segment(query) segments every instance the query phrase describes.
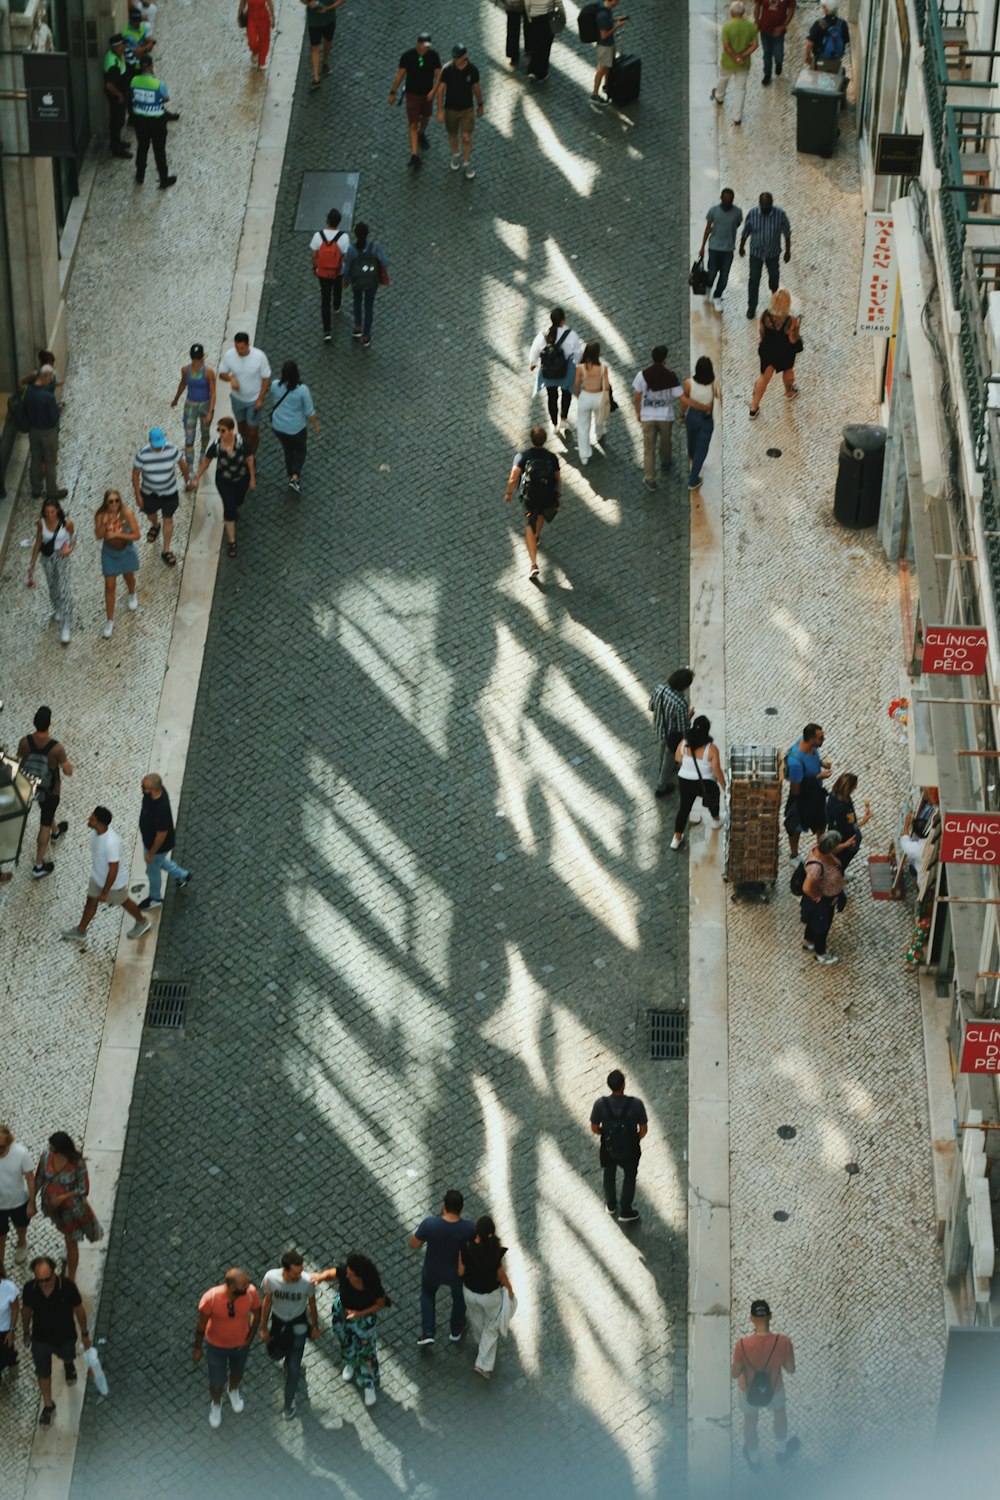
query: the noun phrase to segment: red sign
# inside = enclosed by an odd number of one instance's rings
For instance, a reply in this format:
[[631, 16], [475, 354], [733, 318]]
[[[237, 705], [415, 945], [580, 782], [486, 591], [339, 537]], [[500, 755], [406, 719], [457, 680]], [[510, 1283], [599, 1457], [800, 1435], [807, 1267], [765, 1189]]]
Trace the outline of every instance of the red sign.
[[962, 1046], [960, 1068], [960, 1073], [1000, 1073], [1000, 1023], [966, 1022]]
[[971, 676], [985, 675], [988, 648], [987, 631], [980, 627], [962, 627], [928, 626], [925, 631], [922, 671], [931, 674], [963, 674]]
[[940, 859], [946, 863], [955, 863], [1000, 865], [1000, 813], [954, 812], [943, 815]]

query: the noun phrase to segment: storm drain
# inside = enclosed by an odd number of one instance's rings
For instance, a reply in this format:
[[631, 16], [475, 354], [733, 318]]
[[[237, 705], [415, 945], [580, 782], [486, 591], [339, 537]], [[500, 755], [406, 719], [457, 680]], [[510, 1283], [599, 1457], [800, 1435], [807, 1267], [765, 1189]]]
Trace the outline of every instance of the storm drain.
[[145, 1021], [146, 1026], [151, 1028], [180, 1030], [184, 1027], [187, 1001], [190, 995], [191, 985], [187, 982], [165, 981], [154, 981], [150, 988]]
[[654, 1060], [682, 1060], [686, 1058], [687, 1026], [688, 1014], [686, 1010], [658, 1010], [649, 1012], [650, 1034], [650, 1057]]

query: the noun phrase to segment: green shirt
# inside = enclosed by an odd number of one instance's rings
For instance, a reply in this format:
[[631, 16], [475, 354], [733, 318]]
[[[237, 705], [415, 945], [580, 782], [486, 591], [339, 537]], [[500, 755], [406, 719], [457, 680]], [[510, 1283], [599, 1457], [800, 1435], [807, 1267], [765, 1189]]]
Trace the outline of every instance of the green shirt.
[[[733, 17], [723, 25], [721, 35], [723, 43], [728, 45], [734, 53], [740, 53], [746, 50], [757, 38], [758, 33], [753, 21], [743, 17]], [[736, 63], [724, 49], [719, 64], [724, 71], [748, 71], [752, 65], [749, 57], [742, 64]]]

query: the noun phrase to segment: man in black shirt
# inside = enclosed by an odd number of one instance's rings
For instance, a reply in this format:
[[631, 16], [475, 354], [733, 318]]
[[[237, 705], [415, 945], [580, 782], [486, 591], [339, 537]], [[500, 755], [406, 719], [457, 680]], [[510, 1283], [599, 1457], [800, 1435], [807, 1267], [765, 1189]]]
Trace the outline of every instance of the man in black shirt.
[[515, 454], [505, 494], [505, 503], [510, 503], [515, 487], [519, 485], [525, 512], [525, 541], [530, 560], [529, 581], [537, 582], [539, 571], [537, 563], [538, 542], [544, 522], [554, 520], [561, 502], [561, 477], [558, 459], [545, 448], [546, 432], [544, 427], [536, 426], [531, 429], [531, 448]]
[[[478, 69], [469, 62], [467, 49], [462, 43], [452, 47], [452, 61], [441, 70], [437, 87], [435, 91], [438, 99], [438, 120], [445, 123], [451, 148], [451, 169], [457, 171], [464, 164], [464, 176], [470, 180], [475, 177], [475, 168], [471, 165], [472, 134], [474, 125], [473, 98], [476, 102], [478, 116], [482, 117], [484, 109]], [[458, 138], [461, 133], [462, 151], [459, 156]]]
[[122, 142], [121, 133], [125, 125], [130, 97], [128, 64], [125, 55], [125, 37], [120, 33], [116, 33], [110, 37], [103, 64], [104, 72], [104, 85], [109, 111], [109, 134], [111, 153], [114, 157], [131, 158], [133, 153]]
[[76, 1385], [78, 1376], [74, 1362], [77, 1324], [84, 1349], [91, 1347], [86, 1315], [79, 1292], [73, 1280], [56, 1275], [52, 1261], [44, 1256], [34, 1257], [30, 1265], [32, 1277], [25, 1285], [22, 1295], [22, 1329], [25, 1346], [30, 1348], [43, 1402], [39, 1425], [49, 1426], [55, 1409], [51, 1389], [52, 1355], [64, 1362], [67, 1386]]
[[170, 802], [159, 773], [150, 773], [142, 779], [143, 797], [139, 821], [149, 884], [149, 894], [139, 905], [140, 909], [146, 911], [163, 907], [161, 879], [164, 871], [175, 878], [179, 888], [185, 887], [192, 878], [191, 872], [178, 864], [169, 857], [175, 843], [175, 832]]
[[[603, 1169], [607, 1211], [623, 1223], [636, 1222], [640, 1216], [632, 1207], [640, 1155], [640, 1143], [648, 1131], [647, 1115], [642, 1100], [625, 1094], [625, 1075], [616, 1068], [608, 1075], [607, 1084], [611, 1095], [600, 1097], [594, 1104], [590, 1118], [592, 1133], [601, 1137], [600, 1162]], [[617, 1211], [617, 1171], [620, 1166], [623, 1174], [621, 1209]]]
[[402, 54], [389, 96], [390, 107], [395, 104], [399, 86], [405, 76], [405, 99], [411, 156], [409, 166], [418, 169], [422, 163], [418, 149], [427, 150], [430, 144], [426, 132], [432, 113], [432, 101], [440, 80], [441, 66], [440, 56], [431, 46], [431, 34], [424, 32], [419, 35], [415, 47]]

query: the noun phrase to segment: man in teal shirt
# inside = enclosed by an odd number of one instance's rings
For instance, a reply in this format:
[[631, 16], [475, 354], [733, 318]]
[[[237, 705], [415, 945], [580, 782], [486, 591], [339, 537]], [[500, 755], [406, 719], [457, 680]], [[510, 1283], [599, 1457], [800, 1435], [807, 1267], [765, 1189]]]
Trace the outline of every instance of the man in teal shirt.
[[176, 176], [169, 176], [165, 150], [167, 117], [165, 107], [169, 94], [165, 86], [154, 73], [151, 63], [144, 63], [131, 83], [132, 116], [137, 139], [136, 168], [136, 183], [143, 184], [149, 150], [152, 146], [161, 189], [169, 188], [177, 181]]
[[739, 125], [741, 121], [752, 54], [757, 50], [759, 43], [757, 28], [751, 20], [745, 18], [743, 0], [733, 0], [730, 9], [730, 19], [723, 25], [721, 33], [722, 51], [717, 82], [710, 96], [720, 107], [731, 82], [733, 91], [733, 123]]

